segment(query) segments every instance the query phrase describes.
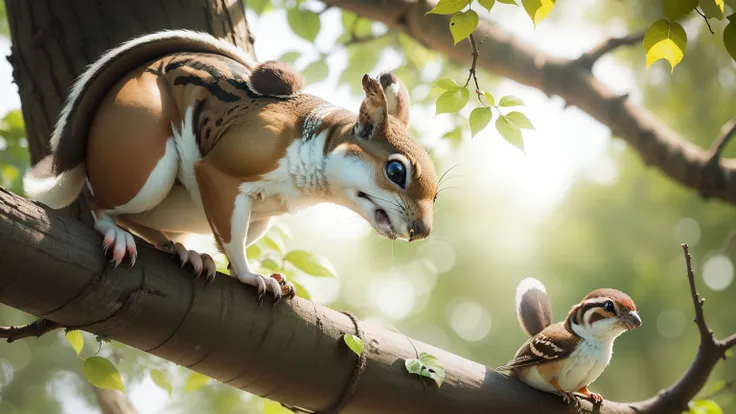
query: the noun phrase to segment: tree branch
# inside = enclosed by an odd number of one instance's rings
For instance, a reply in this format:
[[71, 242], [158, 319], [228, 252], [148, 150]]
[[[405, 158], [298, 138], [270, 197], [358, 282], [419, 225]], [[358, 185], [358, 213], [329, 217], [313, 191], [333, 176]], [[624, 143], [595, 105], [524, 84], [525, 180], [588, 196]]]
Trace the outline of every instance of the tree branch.
[[736, 133], [736, 118], [724, 125], [722, 134], [715, 140], [711, 149], [711, 153], [709, 163], [713, 163], [717, 161], [730, 140]]
[[61, 328], [61, 325], [49, 320], [43, 319], [37, 319], [37, 320], [26, 325], [20, 326], [16, 326], [0, 327], [0, 338], [6, 339], [8, 343], [10, 343], [16, 340], [29, 337], [39, 337], [48, 332]]
[[645, 31], [621, 37], [612, 37], [607, 39], [589, 51], [583, 54], [574, 61], [574, 63], [586, 69], [591, 70], [594, 64], [604, 55], [611, 52], [617, 48], [624, 46], [628, 46], [642, 41], [644, 37]]
[[[718, 198], [736, 205], [736, 159], [725, 159], [714, 165], [709, 164], [710, 152], [689, 142], [648, 110], [635, 104], [607, 87], [594, 77], [590, 69], [574, 64], [574, 60], [552, 56], [521, 40], [514, 38], [500, 28], [482, 20], [473, 35], [485, 39], [479, 49], [478, 67], [542, 91], [550, 96], [558, 95], [570, 105], [574, 105], [611, 129], [612, 134], [621, 138], [637, 153], [645, 164], [655, 167], [675, 182], [698, 191], [702, 196]], [[321, 0], [326, 3], [351, 11], [384, 24], [390, 28], [401, 31], [423, 44], [455, 61], [471, 65], [471, 46], [464, 42], [455, 46], [449, 33], [449, 16], [426, 13], [434, 7], [437, 1], [399, 0]]]
[[[100, 250], [100, 236], [95, 230], [57, 212], [20, 198], [0, 188], [0, 267], [0, 302], [43, 318], [45, 326], [66, 326], [102, 335], [189, 368], [237, 388], [290, 405], [316, 411], [335, 404], [350, 381], [355, 391], [343, 413], [373, 413], [389, 411], [396, 413], [501, 412], [512, 414], [544, 411], [549, 414], [569, 414], [569, 408], [557, 396], [532, 389], [489, 368], [389, 330], [361, 324], [366, 365], [358, 380], [350, 380], [356, 365], [356, 357], [342, 341], [342, 334], [355, 332], [357, 325], [347, 316], [298, 297], [274, 307], [268, 302], [259, 307], [254, 288], [220, 273], [212, 284], [205, 287], [164, 253], [139, 241], [139, 259], [134, 267], [113, 269]], [[600, 414], [678, 414], [703, 386], [714, 366], [736, 342], [736, 334], [725, 340], [701, 343], [696, 360], [682, 379], [669, 390], [642, 403], [626, 404], [607, 401], [593, 411]], [[422, 351], [436, 356], [444, 365], [447, 377], [439, 390], [405, 371], [404, 360], [414, 358]], [[691, 285], [698, 320], [703, 320], [701, 303]], [[591, 412], [592, 404], [582, 401], [584, 412]], [[687, 276], [694, 280], [690, 267]]]

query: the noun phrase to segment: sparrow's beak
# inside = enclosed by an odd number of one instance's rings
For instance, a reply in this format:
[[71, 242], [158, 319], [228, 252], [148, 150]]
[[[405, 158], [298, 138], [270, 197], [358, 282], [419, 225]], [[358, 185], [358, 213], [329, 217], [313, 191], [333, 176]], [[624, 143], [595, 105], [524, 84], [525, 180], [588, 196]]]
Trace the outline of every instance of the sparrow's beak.
[[631, 311], [621, 315], [620, 319], [622, 320], [629, 330], [631, 330], [639, 327], [642, 325], [642, 321], [640, 317], [636, 311]]

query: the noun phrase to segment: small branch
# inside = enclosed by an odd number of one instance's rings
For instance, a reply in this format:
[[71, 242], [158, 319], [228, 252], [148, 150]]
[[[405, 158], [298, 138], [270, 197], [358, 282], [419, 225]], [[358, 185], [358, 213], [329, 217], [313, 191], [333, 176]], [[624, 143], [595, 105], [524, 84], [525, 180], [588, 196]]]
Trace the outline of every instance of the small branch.
[[469, 70], [469, 75], [466, 81], [465, 87], [467, 87], [472, 79], [476, 87], [476, 94], [480, 102], [480, 97], [482, 94], [477, 77], [476, 67], [479, 54], [478, 48], [474, 38], [470, 33], [469, 38], [472, 50], [472, 62], [471, 67]]
[[598, 60], [604, 55], [611, 52], [619, 47], [632, 45], [643, 40], [645, 32], [641, 32], [620, 37], [612, 37], [607, 39], [596, 46], [573, 61], [574, 64], [578, 65], [590, 70], [596, 62]]
[[682, 246], [686, 260], [687, 274], [688, 279], [695, 310], [695, 321], [699, 329], [701, 338], [701, 344], [708, 344], [713, 345], [714, 343], [713, 332], [708, 329], [703, 310], [703, 306], [705, 299], [700, 298], [697, 292], [695, 284], [695, 278], [691, 263], [691, 256], [689, 252], [689, 248], [687, 244], [683, 242]]
[[695, 8], [696, 12], [704, 19], [710, 32], [712, 35], [715, 34], [709, 22], [708, 17], [703, 14], [698, 8]]
[[0, 338], [6, 338], [8, 343], [10, 343], [18, 339], [30, 337], [39, 337], [48, 332], [61, 328], [62, 326], [52, 321], [45, 319], [39, 319], [26, 325], [18, 326], [0, 327]]
[[736, 346], [736, 334], [733, 334], [722, 342], [724, 348], [727, 350]]
[[733, 119], [724, 125], [721, 135], [714, 142], [711, 148], [711, 152], [710, 156], [709, 163], [713, 163], [719, 159], [722, 152], [730, 140], [736, 133], [736, 119]]

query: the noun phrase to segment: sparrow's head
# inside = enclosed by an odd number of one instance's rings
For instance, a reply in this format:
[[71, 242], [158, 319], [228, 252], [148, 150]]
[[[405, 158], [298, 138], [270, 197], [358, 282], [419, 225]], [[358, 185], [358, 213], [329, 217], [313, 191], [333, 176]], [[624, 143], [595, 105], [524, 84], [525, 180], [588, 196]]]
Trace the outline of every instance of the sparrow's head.
[[567, 322], [569, 328], [574, 332], [587, 339], [595, 339], [602, 342], [612, 341], [622, 333], [639, 327], [642, 323], [641, 319], [637, 312], [636, 305], [628, 295], [616, 289], [602, 288], [593, 291], [586, 295], [578, 305], [574, 306], [568, 315]]

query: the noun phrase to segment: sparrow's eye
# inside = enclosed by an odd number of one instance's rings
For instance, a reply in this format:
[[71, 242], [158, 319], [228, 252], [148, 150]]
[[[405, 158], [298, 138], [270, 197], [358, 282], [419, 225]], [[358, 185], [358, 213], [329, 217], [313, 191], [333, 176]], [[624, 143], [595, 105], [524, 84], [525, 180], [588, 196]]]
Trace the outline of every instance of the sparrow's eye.
[[396, 160], [391, 160], [386, 164], [385, 171], [388, 178], [393, 182], [403, 188], [405, 187], [406, 183], [406, 168], [400, 161]]
[[612, 313], [615, 313], [615, 309], [614, 305], [612, 301], [606, 301], [603, 306], [605, 311]]

